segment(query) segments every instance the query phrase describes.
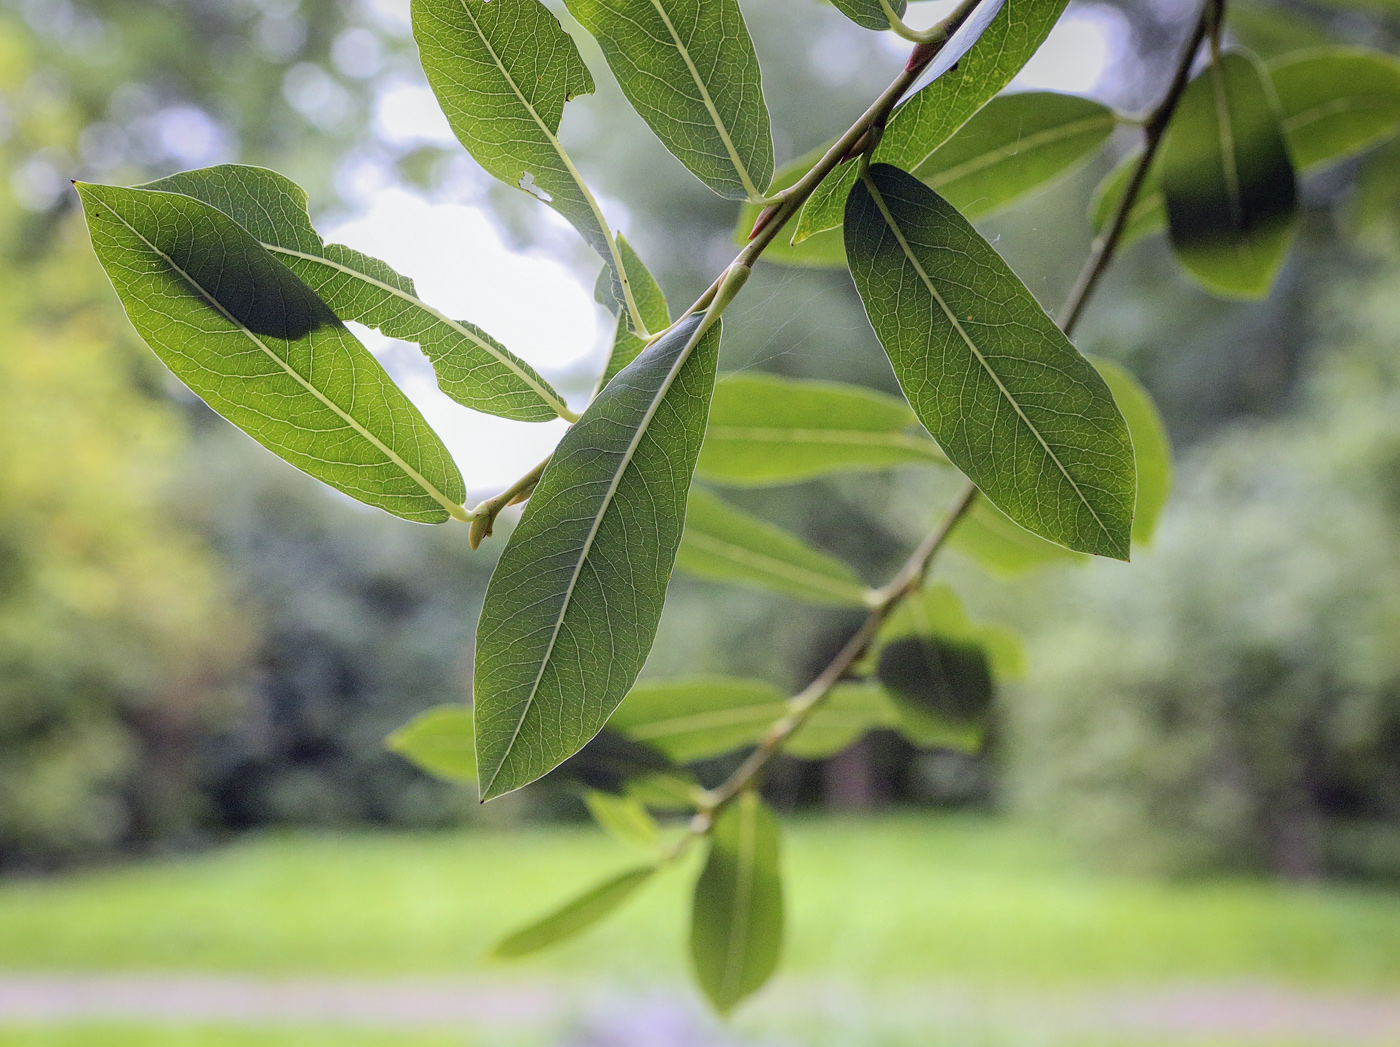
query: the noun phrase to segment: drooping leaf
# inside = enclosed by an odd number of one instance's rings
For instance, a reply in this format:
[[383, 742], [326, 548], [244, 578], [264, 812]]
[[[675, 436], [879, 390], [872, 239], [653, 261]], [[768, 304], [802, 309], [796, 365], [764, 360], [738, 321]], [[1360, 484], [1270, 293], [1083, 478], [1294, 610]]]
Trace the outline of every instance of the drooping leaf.
[[[670, 325], [670, 314], [664, 293], [655, 279], [626, 240], [619, 233], [617, 242], [641, 316], [649, 331], [660, 333]], [[632, 331], [626, 312], [620, 311], [617, 318], [613, 345], [607, 364], [598, 384], [600, 390], [642, 351], [647, 342]], [[606, 267], [600, 276], [599, 285], [605, 288], [609, 280], [609, 271]]]
[[375, 360], [319, 297], [230, 217], [200, 200], [170, 193], [78, 183], [93, 246], [136, 330], [169, 368], [205, 402], [274, 453], [318, 479], [355, 498], [409, 520], [436, 524], [459, 512], [465, 492], [463, 480], [439, 438]]
[[696, 976], [708, 999], [719, 1013], [726, 1014], [765, 983], [776, 968], [782, 947], [783, 901], [779, 862], [779, 839], [776, 819], [755, 792], [744, 792], [720, 812], [711, 831], [709, 856], [695, 889], [691, 935], [691, 956]]
[[703, 182], [724, 198], [760, 199], [773, 175], [774, 157], [768, 110], [763, 97], [759, 65], [748, 29], [736, 0], [568, 0], [569, 10], [597, 40], [625, 96], [669, 150]]
[[610, 720], [610, 726], [663, 752], [681, 764], [714, 757], [755, 742], [767, 728], [787, 712], [786, 695], [767, 681], [721, 677], [697, 677], [674, 680], [647, 681], [634, 687]]
[[[787, 236], [780, 235], [764, 249], [761, 260], [787, 266], [802, 268], [845, 268], [845, 249], [839, 229], [832, 229], [809, 238], [796, 245], [790, 244]], [[774, 176], [770, 194], [789, 188], [801, 180], [834, 144], [834, 140], [804, 154], [780, 168]], [[734, 235], [735, 244], [742, 245], [747, 243], [762, 210], [759, 204], [745, 203], [740, 209]]]
[[416, 297], [413, 282], [379, 260], [338, 244], [326, 245], [311, 223], [305, 191], [284, 176], [262, 168], [228, 164], [173, 175], [142, 188], [185, 194], [218, 208], [260, 241], [265, 248], [309, 285], [341, 320], [364, 323], [386, 335], [418, 343], [432, 363], [442, 391], [464, 406], [519, 421], [548, 421], [560, 415], [571, 416], [562, 398], [537, 372], [473, 324], [453, 320]]
[[1131, 441], [1126, 424], [1102, 378], [1076, 350], [1001, 258], [958, 212], [912, 176], [887, 165], [875, 165], [850, 193], [845, 236], [853, 276], [872, 324], [915, 411], [947, 455], [1008, 516], [1037, 534], [1075, 550], [1128, 559], [1135, 483]]
[[1268, 75], [1277, 94], [1283, 128], [1295, 166], [1305, 170], [1356, 153], [1400, 131], [1400, 61], [1380, 52], [1348, 47], [1326, 47], [1285, 55], [1268, 64]]
[[1137, 475], [1137, 493], [1132, 536], [1134, 547], [1147, 547], [1150, 543], [1172, 487], [1172, 471], [1171, 448], [1164, 424], [1149, 393], [1127, 370], [1110, 360], [1092, 356], [1091, 361], [1107, 383], [1127, 423], [1133, 444]]
[[595, 735], [633, 684], [653, 642], [682, 529], [689, 485], [706, 423], [719, 346], [719, 323], [702, 330], [703, 315], [697, 314], [676, 325], [619, 373], [563, 438], [508, 543], [489, 584], [478, 629], [474, 683], [478, 757], [485, 800], [520, 787], [549, 771]]
[[760, 518], [736, 508], [709, 492], [692, 488], [684, 533], [676, 566], [694, 575], [779, 592], [815, 603], [842, 606], [863, 606], [866, 590], [848, 565], [807, 545], [802, 539]]
[[386, 747], [407, 759], [423, 770], [445, 780], [474, 785], [477, 781], [474, 732], [471, 707], [465, 705], [444, 705], [427, 710], [393, 733], [386, 740]]
[[873, 728], [895, 726], [898, 719], [896, 711], [882, 687], [875, 681], [844, 682], [835, 685], [819, 705], [811, 711], [807, 719], [783, 744], [783, 750], [790, 755], [805, 759], [824, 759], [839, 753]]
[[878, 469], [907, 464], [947, 464], [944, 455], [919, 427], [913, 413], [903, 400], [860, 387], [746, 372], [729, 375], [716, 385], [708, 429], [698, 465], [699, 472], [709, 480], [737, 487], [796, 482], [844, 470]]
[[525, 927], [504, 938], [492, 949], [491, 954], [495, 959], [511, 959], [520, 958], [580, 935], [611, 915], [630, 899], [652, 876], [659, 867], [655, 865], [645, 865], [624, 872], [605, 881], [536, 922]]
[[633, 796], [620, 796], [598, 791], [591, 791], [585, 794], [585, 801], [590, 813], [597, 824], [620, 842], [646, 849], [653, 849], [659, 841], [659, 830], [655, 821], [642, 803]]
[[1294, 173], [1276, 107], [1262, 68], [1256, 60], [1239, 52], [1226, 54], [1203, 70], [1186, 88], [1163, 144], [1162, 182], [1173, 252], [1186, 270], [1210, 291], [1228, 297], [1260, 298], [1266, 295], [1291, 243], [1297, 211], [1297, 193]]
[[[1040, 46], [1064, 10], [1069, 0], [1018, 0], [1000, 7], [990, 24], [953, 68], [897, 108], [871, 159], [910, 171], [922, 166], [942, 144], [1009, 83]], [[856, 178], [856, 164], [852, 163], [838, 170], [818, 187], [801, 212], [793, 238], [795, 244], [816, 233], [842, 225], [846, 197]]]
[[620, 307], [626, 302], [621, 281], [626, 280], [608, 224], [597, 202], [557, 137], [566, 101], [594, 91], [593, 80], [574, 43], [551, 12], [537, 0], [412, 0], [412, 25], [425, 75], [456, 137], [477, 162], [494, 177], [541, 198], [568, 220], [611, 267], [613, 303]]
[[1096, 102], [1077, 96], [1044, 91], [1015, 93], [994, 98], [912, 173], [970, 218], [992, 214], [1071, 169], [1103, 145], [1112, 132], [1117, 119], [1113, 111]]
[[[878, 31], [890, 29], [890, 22], [879, 0], [829, 0], [836, 8], [861, 27]], [[887, 0], [890, 8], [896, 16], [903, 17], [907, 9], [906, 0]]]

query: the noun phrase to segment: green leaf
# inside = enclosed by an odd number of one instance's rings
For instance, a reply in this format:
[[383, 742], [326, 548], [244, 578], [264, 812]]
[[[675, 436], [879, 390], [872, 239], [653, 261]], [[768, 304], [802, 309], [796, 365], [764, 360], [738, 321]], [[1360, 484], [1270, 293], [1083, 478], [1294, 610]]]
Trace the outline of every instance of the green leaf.
[[462, 512], [464, 482], [439, 438], [375, 360], [310, 288], [229, 217], [204, 202], [176, 194], [78, 183], [93, 246], [136, 330], [178, 378], [215, 410], [273, 452], [341, 492], [409, 520], [436, 524]]
[[777, 820], [755, 792], [744, 792], [720, 812], [711, 831], [709, 856], [695, 889], [691, 936], [691, 957], [698, 982], [719, 1014], [726, 1014], [765, 983], [776, 969], [782, 946], [783, 902], [780, 876]]
[[759, 65], [748, 29], [736, 0], [568, 0], [569, 10], [597, 40], [625, 96], [669, 150], [703, 182], [724, 198], [760, 199], [773, 174], [774, 158], [768, 111], [763, 97]]
[[1186, 87], [1163, 144], [1162, 180], [1171, 242], [1179, 263], [1207, 289], [1227, 297], [1261, 298], [1266, 295], [1291, 243], [1297, 212], [1296, 182], [1274, 100], [1260, 63], [1241, 53], [1230, 53], [1213, 62]]
[[873, 648], [877, 656], [889, 644], [905, 637], [939, 637], [960, 644], [978, 646], [987, 652], [992, 670], [999, 678], [1020, 678], [1025, 674], [1026, 662], [1021, 637], [1013, 630], [994, 623], [976, 622], [970, 618], [957, 594], [945, 583], [934, 583], [907, 599], [890, 615], [881, 629]]
[[947, 464], [944, 455], [919, 427], [913, 413], [903, 400], [856, 386], [788, 378], [760, 373], [738, 373], [725, 377], [716, 387], [708, 428], [698, 467], [700, 474], [713, 481], [734, 486], [756, 486], [800, 481], [844, 470], [880, 469], [907, 464]]
[[1137, 494], [1132, 536], [1134, 547], [1149, 546], [1172, 487], [1171, 446], [1163, 422], [1149, 393], [1125, 368], [1107, 359], [1092, 356], [1091, 361], [1107, 383], [1127, 423], [1133, 444], [1137, 475]]
[[543, 775], [595, 735], [633, 684], [653, 642], [683, 526], [687, 494], [706, 421], [719, 348], [719, 323], [705, 329], [701, 314], [684, 319], [642, 353], [610, 383], [563, 438], [508, 543], [489, 584], [478, 629], [474, 683], [478, 754], [484, 800], [516, 789]]
[[1104, 105], [1078, 96], [1048, 92], [1025, 92], [995, 97], [942, 146], [912, 172], [971, 219], [993, 214], [1069, 170], [1103, 145], [1116, 125], [1116, 115]]
[[412, 0], [412, 25], [425, 75], [456, 137], [477, 162], [494, 177], [541, 198], [568, 220], [613, 270], [612, 297], [616, 306], [624, 305], [626, 274], [602, 210], [557, 137], [566, 101], [594, 91], [594, 82], [572, 39], [539, 0]]
[[[650, 331], [662, 332], [670, 325], [671, 319], [664, 292], [628, 242], [619, 233], [617, 242], [642, 319]], [[647, 342], [631, 330], [626, 311], [620, 311], [617, 318], [613, 346], [607, 364], [598, 384], [600, 390], [640, 354]], [[609, 278], [609, 270], [605, 268], [600, 276], [600, 284], [606, 285]]]
[[661, 751], [679, 763], [688, 763], [717, 756], [757, 741], [764, 731], [787, 712], [786, 695], [766, 681], [720, 677], [698, 677], [676, 680], [647, 681], [634, 687], [609, 721], [609, 726]]
[[595, 790], [586, 793], [584, 799], [590, 813], [598, 825], [620, 842], [646, 849], [654, 849], [659, 841], [659, 830], [655, 821], [642, 803], [632, 796], [619, 796]]
[[[769, 244], [760, 256], [761, 260], [792, 267], [805, 268], [845, 268], [845, 249], [839, 229], [832, 229], [809, 238], [796, 245], [789, 244], [786, 237], [779, 237]], [[770, 194], [775, 194], [799, 182], [834, 144], [833, 140], [806, 153], [782, 167], [774, 176]], [[745, 203], [740, 209], [734, 235], [735, 244], [745, 245], [763, 209], [759, 204]]]
[[231, 217], [315, 291], [341, 320], [364, 323], [388, 336], [418, 343], [432, 363], [442, 392], [466, 407], [519, 421], [549, 421], [557, 416], [574, 417], [561, 397], [537, 372], [476, 326], [451, 319], [416, 297], [413, 282], [382, 262], [339, 244], [326, 245], [310, 222], [305, 191], [284, 176], [262, 168], [228, 164], [177, 174], [142, 187], [177, 193], [204, 201]]
[[[1165, 202], [1161, 194], [1161, 176], [1162, 154], [1159, 149], [1140, 189], [1121, 238], [1120, 246], [1125, 247], [1144, 237], [1165, 229], [1167, 222]], [[1091, 223], [1096, 234], [1103, 234], [1114, 219], [1141, 155], [1139, 150], [1131, 153], [1116, 165], [1097, 187], [1090, 203]]]
[[1089, 558], [1041, 538], [1015, 523], [985, 499], [978, 499], [957, 527], [950, 541], [952, 547], [971, 557], [983, 567], [1001, 577], [1012, 578], [1055, 564], [1082, 564]]
[[813, 603], [841, 606], [863, 606], [866, 590], [848, 565], [814, 549], [792, 533], [734, 507], [704, 490], [691, 490], [686, 525], [677, 560], [677, 567], [693, 575], [784, 593]]
[[784, 743], [783, 750], [790, 755], [805, 759], [823, 759], [841, 752], [871, 729], [895, 726], [899, 720], [896, 711], [880, 684], [872, 681], [838, 683], [810, 714], [805, 722]]
[[658, 869], [657, 865], [645, 865], [624, 872], [605, 881], [538, 921], [529, 925], [501, 940], [490, 952], [495, 959], [514, 959], [528, 955], [582, 934], [619, 909], [647, 882]]
[[1269, 64], [1268, 73], [1278, 97], [1283, 127], [1294, 164], [1302, 170], [1357, 153], [1400, 130], [1400, 60], [1379, 52], [1347, 47], [1324, 47], [1283, 56]]
[[427, 710], [393, 733], [386, 740], [386, 746], [427, 772], [446, 780], [475, 785], [477, 778], [474, 733], [471, 707], [466, 705], [444, 705]]
[[[836, 8], [861, 27], [878, 31], [890, 29], [890, 22], [879, 0], [829, 0]], [[905, 0], [887, 0], [890, 8], [896, 16], [903, 18], [907, 8]]]
[[1071, 344], [1001, 258], [956, 210], [911, 176], [888, 165], [875, 165], [852, 191], [847, 211], [846, 240], [853, 276], [871, 322], [914, 409], [947, 455], [1005, 514], [1037, 534], [1075, 550], [1128, 559], [1135, 483], [1131, 439], [1104, 380]]
[[[871, 159], [893, 165], [908, 171], [917, 169], [982, 107], [999, 94], [1042, 44], [1069, 0], [1028, 0], [1004, 4], [980, 38], [953, 68], [897, 108]], [[857, 165], [852, 162], [824, 180], [801, 211], [793, 238], [795, 244], [821, 231], [841, 226], [846, 195], [855, 182]]]

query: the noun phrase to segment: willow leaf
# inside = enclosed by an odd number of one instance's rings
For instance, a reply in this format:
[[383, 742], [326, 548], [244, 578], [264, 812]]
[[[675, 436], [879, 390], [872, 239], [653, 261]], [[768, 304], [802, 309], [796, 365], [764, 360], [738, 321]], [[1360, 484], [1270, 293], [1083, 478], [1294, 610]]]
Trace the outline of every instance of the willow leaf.
[[444, 705], [427, 710], [390, 735], [386, 741], [387, 747], [409, 760], [421, 769], [441, 778], [465, 784], [475, 784], [477, 780], [472, 709], [466, 705]]
[[474, 683], [478, 757], [484, 800], [506, 793], [538, 778], [579, 749], [598, 732], [635, 681], [653, 641], [683, 528], [687, 495], [712, 395], [720, 332], [697, 314], [677, 324], [619, 373], [563, 438], [509, 541], [488, 586], [477, 635]]
[[779, 842], [777, 820], [755, 792], [744, 792], [720, 812], [711, 831], [709, 856], [695, 888], [690, 945], [693, 966], [701, 987], [719, 1014], [726, 1014], [765, 983], [776, 968], [781, 953], [783, 922], [783, 901], [779, 862]]
[[861, 387], [753, 373], [737, 373], [724, 378], [716, 387], [709, 426], [697, 469], [704, 477], [727, 485], [748, 486], [794, 482], [845, 470], [886, 468], [906, 464], [946, 464], [946, 458], [921, 430], [906, 401]]
[[465, 484], [440, 439], [371, 355], [312, 290], [231, 218], [200, 200], [165, 192], [82, 184], [77, 185], [94, 248], [136, 330], [176, 375], [211, 407], [270, 450], [312, 476], [361, 501], [410, 520], [436, 524], [461, 513]]
[[[800, 268], [844, 269], [846, 265], [844, 245], [839, 229], [832, 229], [806, 239], [798, 244], [790, 244], [787, 237], [780, 236], [768, 245], [760, 257], [765, 262]], [[770, 194], [775, 195], [797, 183], [836, 144], [834, 140], [806, 153], [781, 167], [773, 177]], [[759, 204], [745, 203], [740, 209], [734, 233], [734, 242], [740, 246], [746, 244], [763, 209]]]
[[662, 142], [697, 177], [721, 196], [733, 199], [760, 199], [772, 177], [774, 161], [769, 115], [762, 91], [760, 70], [749, 31], [736, 0], [567, 0], [570, 12], [596, 38], [625, 96]]
[[1112, 361], [1092, 356], [1091, 361], [1107, 383], [1128, 426], [1133, 444], [1137, 478], [1137, 493], [1133, 524], [1132, 539], [1135, 548], [1149, 546], [1172, 488], [1172, 463], [1170, 442], [1164, 424], [1150, 395], [1132, 374]]
[[626, 276], [608, 225], [597, 202], [559, 140], [558, 133], [566, 101], [593, 92], [595, 84], [574, 43], [551, 12], [537, 0], [412, 0], [412, 25], [425, 75], [456, 137], [479, 164], [493, 176], [542, 199], [568, 220], [611, 267], [613, 304], [625, 308], [627, 294], [623, 286]]
[[824, 759], [843, 751], [869, 731], [878, 727], [894, 727], [898, 721], [897, 711], [880, 685], [872, 681], [837, 683], [806, 720], [783, 744], [783, 752], [804, 759]]
[[856, 285], [872, 324], [916, 413], [949, 457], [1007, 516], [1036, 533], [1075, 550], [1128, 559], [1135, 483], [1131, 441], [1126, 425], [1103, 379], [1077, 351], [997, 253], [956, 210], [912, 176], [887, 165], [874, 165], [851, 193], [846, 220], [847, 251]]
[[1400, 61], [1384, 53], [1351, 47], [1322, 47], [1283, 56], [1268, 64], [1268, 74], [1278, 98], [1283, 128], [1293, 161], [1301, 169], [1312, 168], [1361, 151], [1400, 130]]
[[807, 545], [800, 538], [762, 519], [738, 509], [704, 490], [691, 490], [686, 525], [677, 560], [677, 567], [694, 575], [782, 593], [815, 603], [840, 606], [863, 606], [866, 590], [848, 565]]
[[[663, 332], [670, 324], [670, 315], [664, 292], [625, 238], [619, 234], [617, 242], [641, 317], [649, 331]], [[624, 310], [617, 317], [613, 344], [604, 372], [599, 381], [598, 388], [602, 388], [641, 352], [647, 342], [631, 329], [627, 315]], [[607, 281], [609, 272], [606, 268], [600, 276], [600, 284]]]
[[574, 417], [561, 397], [538, 373], [475, 325], [453, 320], [417, 298], [413, 282], [381, 261], [344, 246], [325, 243], [310, 222], [305, 191], [284, 176], [262, 168], [228, 164], [177, 174], [142, 187], [178, 193], [209, 203], [239, 223], [315, 291], [342, 320], [364, 323], [388, 336], [418, 343], [432, 363], [442, 392], [466, 407], [519, 421], [547, 421], [559, 416]]
[[[854, 22], [864, 28], [879, 31], [890, 29], [890, 22], [880, 0], [829, 0], [833, 5]], [[892, 12], [898, 17], [903, 17], [907, 8], [906, 0], [886, 0]]]
[[784, 693], [767, 681], [721, 677], [697, 677], [677, 680], [646, 681], [634, 687], [611, 718], [609, 726], [663, 752], [681, 764], [718, 756], [756, 741], [765, 730], [788, 711]]
[[620, 842], [644, 849], [654, 849], [659, 840], [659, 829], [655, 821], [642, 802], [633, 796], [621, 796], [596, 790], [591, 790], [585, 793], [584, 799], [591, 816], [602, 829]]
[[630, 899], [657, 871], [657, 865], [645, 865], [624, 872], [601, 883], [542, 919], [519, 930], [500, 941], [490, 952], [493, 957], [499, 959], [515, 959], [534, 953], [580, 935], [611, 915]]
[[[1167, 223], [1165, 202], [1161, 194], [1161, 176], [1162, 154], [1159, 150], [1145, 177], [1131, 210], [1119, 244], [1125, 247], [1142, 238], [1163, 230]], [[1090, 204], [1090, 219], [1096, 234], [1102, 234], [1114, 219], [1133, 174], [1141, 159], [1141, 151], [1133, 151], [1117, 164], [1096, 188]]]
[[1210, 63], [1185, 89], [1163, 145], [1162, 183], [1172, 247], [1180, 264], [1211, 292], [1231, 297], [1260, 298], [1266, 295], [1292, 241], [1298, 205], [1294, 172], [1274, 99], [1261, 64], [1242, 53], [1229, 53]]

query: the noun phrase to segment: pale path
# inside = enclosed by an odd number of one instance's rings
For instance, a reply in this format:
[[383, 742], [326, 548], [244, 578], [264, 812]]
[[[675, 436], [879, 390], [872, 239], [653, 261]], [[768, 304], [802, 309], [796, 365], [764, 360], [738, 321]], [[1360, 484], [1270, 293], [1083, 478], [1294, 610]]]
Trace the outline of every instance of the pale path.
[[[608, 1026], [642, 1010], [670, 1015], [671, 1024], [694, 1029], [707, 1024], [693, 998], [672, 988], [642, 988], [574, 980], [432, 979], [362, 981], [298, 977], [285, 979], [147, 974], [62, 975], [0, 974], [0, 1026], [107, 1020], [162, 1023], [260, 1025], [313, 1023], [394, 1027], [462, 1025], [534, 1029], [582, 1018]], [[789, 978], [769, 992], [753, 1010], [769, 1017], [834, 1009], [850, 1014], [878, 1006], [878, 1012], [903, 1024], [952, 1020], [959, 1024], [1031, 1027], [1043, 1032], [1235, 1038], [1243, 1045], [1255, 1040], [1285, 1039], [1346, 1047], [1400, 1047], [1400, 995], [1310, 991], [1244, 983], [1221, 985], [1170, 984], [1156, 987], [1010, 992], [939, 982], [920, 987], [911, 984], [872, 1000], [851, 986]]]

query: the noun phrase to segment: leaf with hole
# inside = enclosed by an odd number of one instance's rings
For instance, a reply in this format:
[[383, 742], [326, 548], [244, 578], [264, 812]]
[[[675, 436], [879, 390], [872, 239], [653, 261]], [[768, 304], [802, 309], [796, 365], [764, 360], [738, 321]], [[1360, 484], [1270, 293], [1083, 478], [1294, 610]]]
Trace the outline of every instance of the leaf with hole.
[[625, 96], [671, 153], [716, 193], [731, 199], [760, 199], [775, 169], [772, 138], [757, 56], [737, 0], [566, 0], [570, 12], [596, 38]]
[[381, 261], [344, 246], [325, 243], [310, 222], [305, 191], [284, 176], [262, 168], [228, 164], [176, 174], [142, 188], [179, 193], [208, 203], [232, 218], [313, 289], [342, 321], [364, 323], [388, 336], [418, 343], [432, 363], [442, 392], [464, 406], [514, 420], [547, 421], [559, 416], [573, 418], [562, 398], [538, 373], [475, 325], [452, 319], [416, 297], [414, 283]]
[[386, 746], [423, 770], [440, 778], [465, 784], [477, 784], [474, 730], [470, 705], [444, 705], [427, 710], [391, 734], [386, 740]]
[[580, 748], [599, 731], [634, 682], [653, 642], [683, 528], [688, 491], [709, 408], [720, 338], [719, 323], [704, 327], [701, 313], [679, 322], [619, 373], [563, 438], [507, 544], [489, 584], [477, 634], [474, 682], [478, 756], [484, 800], [529, 784]]
[[767, 982], [776, 968], [781, 953], [783, 924], [783, 900], [779, 863], [779, 842], [777, 820], [755, 792], [744, 792], [719, 813], [711, 830], [709, 855], [695, 888], [690, 945], [692, 964], [702, 989], [720, 1015], [725, 1014]]
[[1077, 351], [997, 253], [956, 210], [912, 176], [887, 165], [874, 165], [851, 192], [846, 221], [847, 250], [855, 282], [872, 324], [916, 413], [947, 455], [1006, 515], [1037, 534], [1075, 550], [1128, 559], [1135, 485], [1132, 446], [1127, 427], [1104, 380]]
[[177, 194], [79, 183], [78, 188], [94, 249], [136, 330], [174, 374], [216, 411], [280, 457], [345, 494], [409, 520], [434, 524], [460, 513], [465, 490], [462, 478], [440, 439], [376, 361], [310, 287], [232, 219], [207, 203]]
[[541, 919], [511, 934], [494, 946], [490, 955], [497, 959], [514, 959], [526, 956], [576, 937], [590, 929], [622, 907], [657, 872], [657, 865], [646, 865], [626, 871], [608, 879]]
[[787, 712], [786, 695], [767, 681], [721, 677], [697, 677], [674, 680], [646, 681], [634, 687], [609, 721], [611, 727], [638, 741], [658, 749], [682, 764], [713, 757], [756, 742], [764, 731]]

